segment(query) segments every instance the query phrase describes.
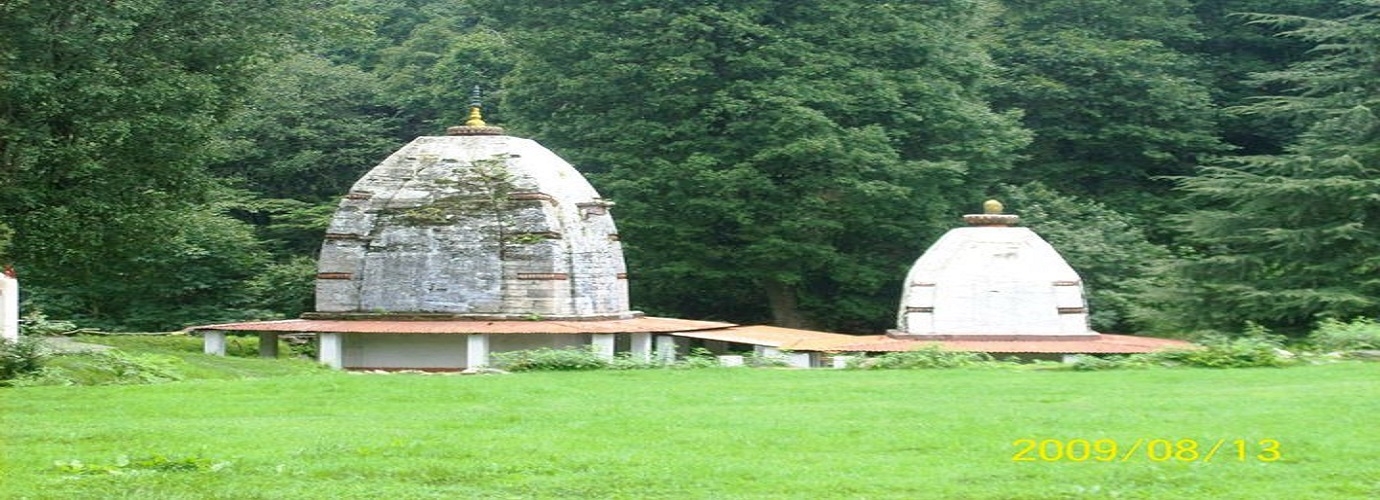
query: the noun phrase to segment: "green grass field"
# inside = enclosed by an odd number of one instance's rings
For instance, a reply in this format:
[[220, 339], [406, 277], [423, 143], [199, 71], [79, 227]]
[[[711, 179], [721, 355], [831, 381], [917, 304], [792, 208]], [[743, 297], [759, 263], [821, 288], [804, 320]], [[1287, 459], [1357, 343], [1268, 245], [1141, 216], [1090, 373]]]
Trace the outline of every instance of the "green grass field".
[[[733, 369], [615, 371], [474, 376], [362, 375], [295, 369], [264, 378], [202, 379], [153, 385], [0, 388], [3, 497], [68, 499], [529, 498], [938, 498], [1027, 499], [1103, 498], [1380, 498], [1380, 363], [1349, 363], [1276, 369], [1163, 369], [1081, 372], [994, 368], [908, 371]], [[282, 362], [226, 359], [244, 373]]]

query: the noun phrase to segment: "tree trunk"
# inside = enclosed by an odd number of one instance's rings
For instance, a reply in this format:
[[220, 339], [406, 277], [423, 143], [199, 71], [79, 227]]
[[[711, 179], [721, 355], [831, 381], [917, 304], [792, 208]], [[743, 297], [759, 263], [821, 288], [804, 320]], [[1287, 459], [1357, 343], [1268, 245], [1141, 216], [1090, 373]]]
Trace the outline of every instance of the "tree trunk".
[[772, 313], [774, 325], [787, 328], [799, 328], [803, 329], [810, 328], [811, 324], [799, 309], [796, 291], [794, 286], [784, 284], [774, 280], [765, 280], [763, 285]]

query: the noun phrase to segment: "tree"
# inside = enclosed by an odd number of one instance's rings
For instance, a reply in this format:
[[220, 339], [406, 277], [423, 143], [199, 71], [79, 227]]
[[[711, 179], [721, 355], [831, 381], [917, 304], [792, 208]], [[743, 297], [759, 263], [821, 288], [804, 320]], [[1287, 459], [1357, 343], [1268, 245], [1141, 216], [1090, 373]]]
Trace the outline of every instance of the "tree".
[[0, 3], [0, 198], [0, 218], [17, 233], [10, 255], [25, 274], [30, 301], [52, 314], [85, 319], [113, 328], [169, 328], [190, 317], [178, 311], [232, 311], [239, 301], [237, 283], [264, 262], [247, 227], [224, 216], [217, 202], [223, 191], [203, 165], [216, 154], [212, 141], [217, 124], [238, 104], [257, 67], [283, 40], [308, 26], [301, 2], [259, 0], [201, 3], [154, 0], [91, 2], [29, 0]]
[[1160, 177], [1189, 174], [1201, 158], [1226, 151], [1218, 136], [1212, 90], [1201, 77], [1203, 63], [1187, 52], [1202, 37], [1193, 28], [1193, 15], [1187, 0], [1058, 0], [1048, 1], [1006, 0], [994, 58], [1004, 69], [1002, 83], [993, 87], [993, 98], [1000, 106], [1024, 109], [1024, 125], [1034, 133], [1034, 141], [1016, 168], [1013, 181], [1039, 181], [1070, 194], [1096, 199], [1112, 208], [1151, 222], [1173, 207], [1167, 194], [1173, 184]]
[[1375, 232], [1380, 217], [1380, 131], [1380, 5], [1380, 1], [1347, 2], [1354, 14], [1334, 19], [1262, 14], [1249, 15], [1250, 21], [1284, 30], [1283, 34], [1313, 43], [1312, 57], [1283, 70], [1256, 74], [1255, 82], [1294, 90], [1290, 93], [1262, 98], [1233, 111], [1283, 118], [1297, 122], [1306, 130], [1280, 154], [1230, 157], [1206, 165], [1197, 176], [1179, 179], [1180, 188], [1199, 208], [1177, 219], [1201, 256], [1183, 266], [1194, 286], [1175, 303], [1190, 326], [1232, 329], [1249, 320], [1281, 331], [1301, 333], [1321, 318], [1345, 319], [1380, 314], [1380, 233]]
[[219, 130], [222, 161], [210, 166], [212, 172], [221, 177], [239, 180], [243, 187], [262, 197], [314, 201], [333, 200], [347, 191], [368, 166], [386, 156], [400, 141], [395, 109], [385, 105], [380, 84], [374, 76], [351, 66], [336, 65], [321, 57], [308, 54], [296, 54], [266, 68], [245, 95], [246, 106], [234, 111]]
[[617, 200], [636, 302], [652, 310], [744, 321], [767, 318], [784, 326], [820, 325], [857, 331], [885, 328], [893, 315], [905, 267], [960, 210], [977, 202], [1005, 171], [1026, 137], [1012, 115], [994, 112], [981, 97], [993, 69], [979, 42], [991, 10], [988, 2], [953, 0], [920, 4], [849, 1], [749, 2], [626, 0], [612, 3], [480, 2], [510, 33], [524, 56], [504, 85], [509, 130], [526, 131], [570, 158]]
[[[1259, 95], [1285, 92], [1289, 89], [1251, 83], [1248, 78], [1250, 74], [1279, 70], [1308, 58], [1309, 42], [1295, 37], [1280, 37], [1266, 25], [1245, 22], [1243, 14], [1253, 12], [1268, 12], [1278, 14], [1323, 18], [1344, 16], [1347, 7], [1334, 0], [1198, 0], [1193, 2], [1199, 30], [1204, 36], [1193, 51], [1205, 62], [1204, 81], [1212, 87], [1215, 101], [1222, 107], [1238, 106]], [[1220, 120], [1223, 140], [1237, 148], [1237, 155], [1279, 154], [1288, 142], [1302, 131], [1283, 117], [1255, 114], [1227, 113]]]

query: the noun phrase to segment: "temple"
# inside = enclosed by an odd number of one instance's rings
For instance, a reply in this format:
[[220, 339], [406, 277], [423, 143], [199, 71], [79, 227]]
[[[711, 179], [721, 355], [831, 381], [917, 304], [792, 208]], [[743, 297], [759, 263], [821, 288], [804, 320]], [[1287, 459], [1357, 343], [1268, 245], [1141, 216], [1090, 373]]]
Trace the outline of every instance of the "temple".
[[789, 348], [801, 339], [844, 341], [852, 336], [718, 322], [649, 317], [630, 309], [625, 265], [619, 236], [611, 214], [612, 207], [573, 166], [533, 140], [511, 136], [484, 122], [477, 98], [465, 125], [448, 128], [445, 136], [418, 137], [369, 171], [343, 197], [325, 235], [317, 265], [315, 310], [298, 319], [197, 326], [187, 330], [202, 335], [207, 354], [225, 355], [226, 335], [259, 334], [260, 355], [275, 358], [279, 334], [314, 336], [320, 363], [343, 369], [455, 371], [488, 366], [490, 353], [541, 348], [589, 347], [608, 358], [623, 352], [644, 360], [673, 357], [694, 347], [707, 347], [721, 354], [747, 351], [788, 358], [795, 367], [820, 365], [821, 352], [795, 353]]
[[1099, 333], [1090, 329], [1082, 279], [1051, 244], [1028, 228], [1018, 226], [1019, 216], [1005, 213], [1000, 201], [985, 201], [983, 213], [962, 216], [967, 226], [952, 229], [939, 238], [914, 262], [904, 282], [895, 328], [885, 335], [856, 337], [852, 343], [827, 345], [816, 342], [805, 342], [799, 347], [829, 349], [838, 352], [885, 352], [914, 350], [934, 346], [947, 350], [977, 352], [1034, 359], [1057, 359], [1076, 354], [1132, 354], [1191, 345], [1181, 340]]

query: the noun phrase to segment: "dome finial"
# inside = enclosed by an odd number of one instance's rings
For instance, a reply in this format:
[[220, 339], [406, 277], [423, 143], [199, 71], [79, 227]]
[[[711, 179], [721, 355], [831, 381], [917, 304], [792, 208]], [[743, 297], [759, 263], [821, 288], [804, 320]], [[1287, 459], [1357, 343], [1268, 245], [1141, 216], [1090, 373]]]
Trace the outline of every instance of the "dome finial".
[[470, 108], [468, 120], [464, 124], [469, 127], [484, 127], [488, 125], [483, 120], [481, 112], [482, 104], [481, 88], [476, 84], [472, 89], [470, 103]]
[[1002, 214], [1004, 207], [1000, 201], [994, 199], [989, 199], [983, 203], [984, 213], [987, 214]]
[[967, 223], [973, 226], [979, 226], [1002, 227], [1009, 226], [1017, 223], [1020, 218], [1016, 215], [1003, 213], [1004, 207], [1000, 201], [994, 199], [990, 199], [983, 202], [983, 213], [979, 214], [972, 214], [964, 215], [963, 218]]
[[463, 126], [452, 126], [447, 129], [447, 135], [504, 135], [503, 129], [499, 127], [490, 126], [483, 120], [482, 111], [482, 97], [480, 85], [474, 85], [470, 94], [469, 113], [467, 120]]

